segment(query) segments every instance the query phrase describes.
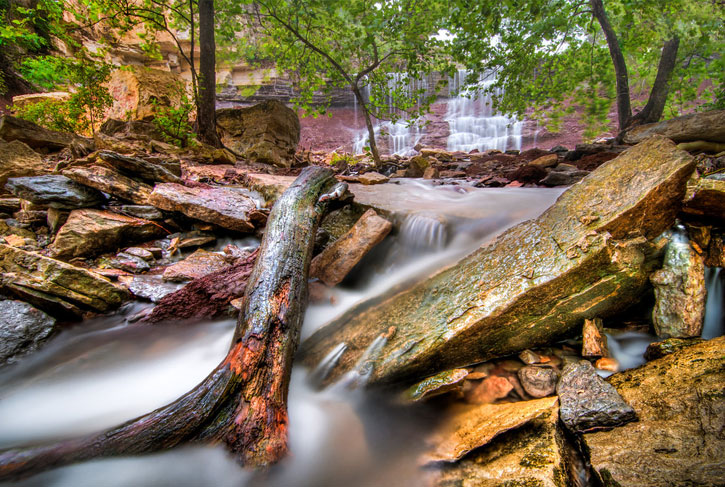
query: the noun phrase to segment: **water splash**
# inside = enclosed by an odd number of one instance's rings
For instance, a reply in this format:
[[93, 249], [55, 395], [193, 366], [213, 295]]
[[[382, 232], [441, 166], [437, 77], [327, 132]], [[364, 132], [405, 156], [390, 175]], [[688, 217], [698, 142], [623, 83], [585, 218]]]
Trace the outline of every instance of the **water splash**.
[[709, 339], [721, 336], [725, 333], [725, 313], [723, 308], [725, 297], [725, 273], [722, 268], [714, 268], [707, 268], [705, 275], [707, 293], [707, 297], [704, 322], [702, 334], [702, 338]]
[[448, 240], [448, 234], [447, 223], [443, 217], [430, 213], [415, 213], [407, 216], [402, 225], [400, 231], [400, 238], [403, 244], [414, 251], [436, 251], [444, 248]]

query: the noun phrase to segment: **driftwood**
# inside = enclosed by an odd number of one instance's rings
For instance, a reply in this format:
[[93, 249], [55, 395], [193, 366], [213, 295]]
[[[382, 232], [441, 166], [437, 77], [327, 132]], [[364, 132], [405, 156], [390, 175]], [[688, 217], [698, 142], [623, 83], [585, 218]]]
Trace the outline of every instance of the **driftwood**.
[[317, 227], [329, 201], [323, 193], [335, 182], [330, 169], [311, 167], [305, 170], [277, 202], [271, 213], [255, 267], [250, 277], [232, 344], [227, 356], [198, 386], [171, 404], [112, 429], [85, 437], [44, 446], [0, 452], [0, 480], [16, 479], [55, 467], [99, 457], [140, 454], [170, 448], [185, 442], [224, 442], [241, 464], [248, 466], [264, 466], [278, 461], [287, 451], [287, 416], [286, 402], [292, 361], [297, 345], [307, 299], [307, 277]]

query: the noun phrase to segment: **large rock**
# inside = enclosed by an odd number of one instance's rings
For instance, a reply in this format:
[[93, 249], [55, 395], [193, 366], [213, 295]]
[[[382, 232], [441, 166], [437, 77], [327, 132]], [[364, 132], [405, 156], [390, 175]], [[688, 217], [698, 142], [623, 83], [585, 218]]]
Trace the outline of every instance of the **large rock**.
[[623, 425], [636, 419], [635, 411], [622, 398], [612, 386], [599, 376], [590, 362], [583, 360], [577, 363], [569, 364], [563, 369], [561, 378], [556, 388], [560, 403], [560, 416], [564, 425], [572, 431], [578, 433]]
[[22, 301], [5, 300], [0, 302], [0, 366], [18, 361], [19, 357], [35, 350], [54, 332], [55, 320], [43, 312]]
[[692, 248], [684, 229], [675, 229], [666, 248], [662, 269], [655, 272], [649, 277], [655, 288], [655, 306], [652, 313], [652, 318], [656, 334], [661, 337], [695, 337], [701, 334], [704, 320], [706, 295], [704, 255]]
[[709, 178], [701, 178], [693, 189], [685, 202], [683, 209], [684, 213], [693, 217], [715, 219], [725, 223], [725, 180], [720, 180]]
[[114, 100], [114, 104], [107, 114], [109, 118], [128, 120], [149, 120], [153, 118], [159, 108], [174, 107], [178, 106], [185, 89], [185, 83], [179, 75], [168, 71], [163, 71], [140, 66], [127, 66], [112, 73], [108, 86], [110, 94]]
[[5, 187], [18, 197], [31, 202], [41, 207], [50, 207], [58, 209], [72, 209], [93, 207], [102, 203], [106, 199], [100, 191], [78, 183], [62, 175], [49, 175], [9, 178]]
[[166, 233], [159, 225], [149, 221], [112, 213], [107, 211], [90, 209], [72, 211], [66, 223], [60, 228], [50, 248], [55, 258], [68, 259], [79, 256], [90, 256], [109, 251], [113, 251], [121, 247], [134, 243], [153, 239]]
[[255, 227], [266, 221], [266, 214], [258, 209], [253, 199], [239, 191], [229, 188], [209, 188], [197, 187], [191, 188], [173, 183], [157, 184], [149, 197], [149, 203], [163, 210], [180, 212], [192, 218], [214, 224], [224, 228], [241, 232], [253, 232]]
[[[545, 344], [572, 331], [586, 318], [609, 315], [636, 301], [647, 286], [647, 277], [656, 258], [652, 244], [646, 239], [654, 239], [672, 225], [695, 164], [691, 155], [677, 149], [671, 141], [658, 137], [644, 142], [601, 166], [581, 182], [562, 194], [556, 203], [538, 218], [513, 227], [457, 264], [369, 309], [363, 304], [317, 332], [304, 343], [301, 350], [303, 362], [313, 367], [341, 342], [348, 346], [330, 377], [334, 379], [354, 365], [372, 342], [391, 328], [396, 331], [380, 347], [370, 379], [373, 384], [420, 378], [448, 369], [462, 366]], [[633, 233], [639, 237], [627, 240]]]
[[19, 141], [14, 141], [7, 143], [0, 141], [0, 193], [7, 192], [4, 188], [8, 178], [30, 176], [37, 176], [48, 172], [41, 156], [24, 143]]
[[715, 110], [706, 112], [699, 112], [656, 123], [637, 126], [627, 131], [624, 136], [623, 141], [628, 144], [636, 144], [653, 135], [661, 135], [678, 142], [705, 140], [716, 142], [725, 142], [725, 110]]
[[364, 213], [350, 230], [326, 248], [311, 261], [310, 276], [318, 278], [329, 286], [334, 286], [340, 283], [360, 260], [376, 245], [382, 241], [392, 228], [392, 223], [378, 215], [371, 209]]
[[88, 167], [75, 167], [61, 171], [64, 176], [83, 185], [105, 192], [122, 199], [141, 205], [147, 205], [149, 197], [152, 191], [152, 187], [136, 181], [108, 168], [101, 166], [92, 166]]
[[608, 381], [636, 411], [639, 421], [608, 431], [585, 434], [583, 438], [594, 473], [598, 475], [603, 485], [627, 487], [706, 486], [722, 485], [725, 478], [725, 463], [722, 458], [725, 447], [725, 405], [723, 390], [725, 382], [725, 337], [720, 337], [678, 351], [638, 368], [611, 376]]
[[225, 109], [217, 110], [217, 126], [221, 134], [223, 143], [240, 155], [254, 161], [267, 163], [282, 167], [290, 167], [294, 159], [294, 155], [300, 138], [300, 124], [297, 114], [280, 101], [270, 100], [248, 108], [236, 109]]
[[34, 149], [46, 151], [56, 151], [73, 146], [79, 147], [85, 152], [90, 152], [94, 146], [91, 140], [70, 133], [60, 132], [46, 129], [29, 121], [7, 115], [0, 117], [0, 137], [8, 142], [17, 140], [22, 142]]
[[87, 270], [31, 252], [0, 244], [0, 290], [15, 295], [22, 296], [23, 300], [30, 302], [53, 315], [56, 312], [65, 310], [69, 314], [76, 314], [77, 310], [91, 310], [99, 312], [107, 312], [120, 306], [128, 297], [128, 292], [124, 289], [113, 285], [108, 279]]
[[[499, 435], [486, 445], [473, 451], [456, 463], [442, 465], [439, 471], [431, 473], [430, 484], [439, 487], [524, 487], [528, 486], [545, 487], [566, 487], [577, 484], [571, 482], [570, 453], [566, 451], [566, 441], [562, 432], [557, 428], [558, 410], [555, 404], [547, 409], [542, 410], [537, 418], [520, 427]], [[542, 404], [550, 399], [544, 399], [528, 403]], [[496, 422], [499, 418], [492, 418], [492, 423]], [[507, 406], [514, 407], [515, 403]]]
[[168, 168], [161, 164], [157, 163], [153, 163], [141, 158], [126, 156], [109, 151], [99, 151], [98, 157], [109, 164], [132, 177], [143, 180], [148, 183], [163, 182], [170, 182], [177, 183], [181, 182], [179, 165], [177, 164]]

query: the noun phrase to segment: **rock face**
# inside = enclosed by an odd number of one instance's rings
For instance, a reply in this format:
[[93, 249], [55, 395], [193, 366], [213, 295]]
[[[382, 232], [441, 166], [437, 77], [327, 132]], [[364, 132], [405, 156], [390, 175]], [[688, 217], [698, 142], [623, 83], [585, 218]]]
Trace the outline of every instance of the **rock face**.
[[257, 209], [255, 201], [241, 192], [228, 188], [190, 188], [174, 183], [163, 183], [155, 186], [149, 198], [149, 203], [161, 209], [169, 211], [178, 211], [192, 218], [221, 226], [221, 227], [241, 232], [254, 232], [255, 225], [263, 223], [266, 219], [265, 213]]
[[178, 282], [187, 281], [200, 278], [217, 271], [221, 270], [229, 265], [224, 255], [199, 249], [183, 260], [172, 265], [166, 268], [163, 274], [163, 279], [166, 281]]
[[686, 214], [696, 217], [707, 217], [725, 222], [725, 180], [720, 180], [709, 178], [703, 178], [698, 181], [691, 197], [685, 203], [683, 210]]
[[66, 222], [60, 229], [50, 247], [55, 258], [66, 259], [79, 256], [90, 256], [107, 251], [111, 251], [132, 243], [153, 239], [166, 233], [163, 229], [150, 221], [124, 216], [101, 210], [89, 209], [72, 211]]
[[584, 440], [593, 469], [605, 486], [638, 487], [711, 485], [722, 485], [725, 474], [725, 464], [722, 457], [725, 446], [725, 402], [722, 397], [725, 377], [725, 337], [720, 337], [678, 351], [640, 367], [611, 376], [608, 381], [636, 411], [639, 421], [613, 430], [586, 434]]
[[15, 141], [20, 141], [35, 149], [41, 149], [45, 151], [57, 151], [75, 145], [82, 147], [84, 151], [90, 152], [92, 148], [92, 142], [87, 139], [68, 133], [49, 130], [33, 123], [25, 120], [7, 115], [0, 117], [0, 137], [8, 142]]
[[[664, 138], [652, 138], [604, 164], [582, 181], [561, 195], [557, 202], [537, 219], [517, 225], [455, 265], [367, 310], [360, 306], [317, 332], [301, 345], [303, 362], [313, 367], [341, 342], [348, 346], [331, 375], [332, 380], [354, 365], [367, 347], [379, 336], [392, 327], [396, 333], [386, 340], [374, 362], [371, 384], [414, 379], [547, 343], [579, 326], [584, 319], [613, 313], [635, 300], [646, 287], [654, 250], [647, 239], [654, 239], [672, 225], [695, 164], [692, 157]], [[626, 241], [634, 233], [642, 236]]]
[[656, 123], [637, 126], [627, 132], [624, 137], [623, 141], [628, 144], [636, 144], [653, 135], [661, 135], [678, 142], [705, 140], [716, 142], [725, 142], [725, 110], [716, 110], [707, 112], [699, 112]]
[[98, 157], [112, 166], [126, 173], [135, 178], [140, 179], [148, 183], [163, 182], [181, 183], [180, 167], [177, 162], [177, 165], [166, 167], [160, 164], [156, 164], [140, 158], [126, 156], [109, 151], [99, 151]]
[[147, 120], [152, 119], [156, 112], [156, 106], [165, 107], [178, 106], [185, 87], [184, 81], [178, 74], [139, 66], [131, 66], [122, 70], [118, 70], [112, 73], [109, 83], [109, 91], [114, 101], [113, 107], [109, 110], [108, 117], [123, 120]]
[[14, 141], [7, 143], [0, 141], [0, 193], [7, 192], [4, 188], [6, 183], [9, 178], [30, 176], [37, 176], [46, 173], [47, 171], [40, 155], [34, 151], [28, 146], [22, 142], [18, 141]]
[[79, 310], [91, 310], [101, 312], [107, 312], [120, 306], [129, 295], [125, 289], [116, 286], [101, 276], [81, 268], [31, 252], [0, 244], [0, 290], [20, 297], [53, 315], [57, 312], [65, 312], [70, 315], [77, 314]]
[[567, 365], [562, 372], [562, 376], [556, 388], [560, 403], [560, 417], [565, 426], [574, 432], [584, 432], [622, 425], [637, 419], [635, 412], [622, 398], [613, 387], [598, 375], [590, 362], [584, 360], [577, 363]]
[[693, 337], [701, 334], [705, 312], [706, 294], [704, 257], [692, 248], [684, 229], [676, 230], [666, 248], [663, 267], [651, 275], [650, 279], [655, 288], [655, 306], [652, 314], [653, 322], [657, 335], [664, 338], [675, 337]]
[[5, 187], [11, 191], [17, 196], [45, 208], [50, 207], [58, 209], [71, 209], [92, 207], [100, 204], [106, 200], [101, 192], [78, 183], [62, 175], [44, 175], [27, 177], [9, 178]]
[[145, 205], [152, 191], [152, 187], [136, 181], [108, 168], [100, 166], [92, 166], [88, 167], [76, 167], [64, 170], [62, 174], [72, 180], [89, 187], [99, 190], [140, 205]]
[[310, 269], [310, 276], [318, 278], [330, 287], [339, 284], [352, 269], [371, 249], [385, 238], [392, 228], [392, 223], [378, 215], [372, 208], [364, 213], [352, 228], [344, 235], [331, 244], [320, 254], [313, 259]]
[[[544, 409], [539, 416], [523, 426], [502, 434], [486, 445], [473, 451], [457, 463], [449, 465], [442, 465], [440, 471], [432, 473], [431, 484], [437, 487], [508, 487], [525, 486], [548, 487], [567, 487], [573, 484], [568, 481], [569, 464], [565, 440], [556, 426], [558, 418], [558, 408], [554, 404], [548, 410]], [[527, 402], [542, 404], [550, 398]], [[515, 403], [508, 406], [526, 403]]]
[[0, 301], [0, 366], [15, 362], [21, 356], [35, 350], [52, 334], [56, 320], [25, 302], [11, 300]]
[[240, 155], [254, 161], [267, 163], [282, 167], [291, 167], [300, 137], [300, 126], [299, 119], [296, 113], [281, 102], [277, 101], [268, 101], [248, 108], [238, 109], [225, 109], [217, 110], [217, 126], [221, 134], [223, 143]]

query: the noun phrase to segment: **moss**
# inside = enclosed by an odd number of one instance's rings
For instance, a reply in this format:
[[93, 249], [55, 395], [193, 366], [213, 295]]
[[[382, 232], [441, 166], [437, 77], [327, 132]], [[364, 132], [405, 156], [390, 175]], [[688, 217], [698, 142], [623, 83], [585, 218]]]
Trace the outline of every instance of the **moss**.
[[499, 484], [499, 487], [545, 487], [544, 481], [534, 478], [521, 478], [523, 479], [510, 480]]
[[537, 449], [528, 453], [520, 460], [519, 464], [524, 467], [531, 468], [538, 468], [536, 469], [547, 467], [553, 463], [553, 452], [547, 449]]

